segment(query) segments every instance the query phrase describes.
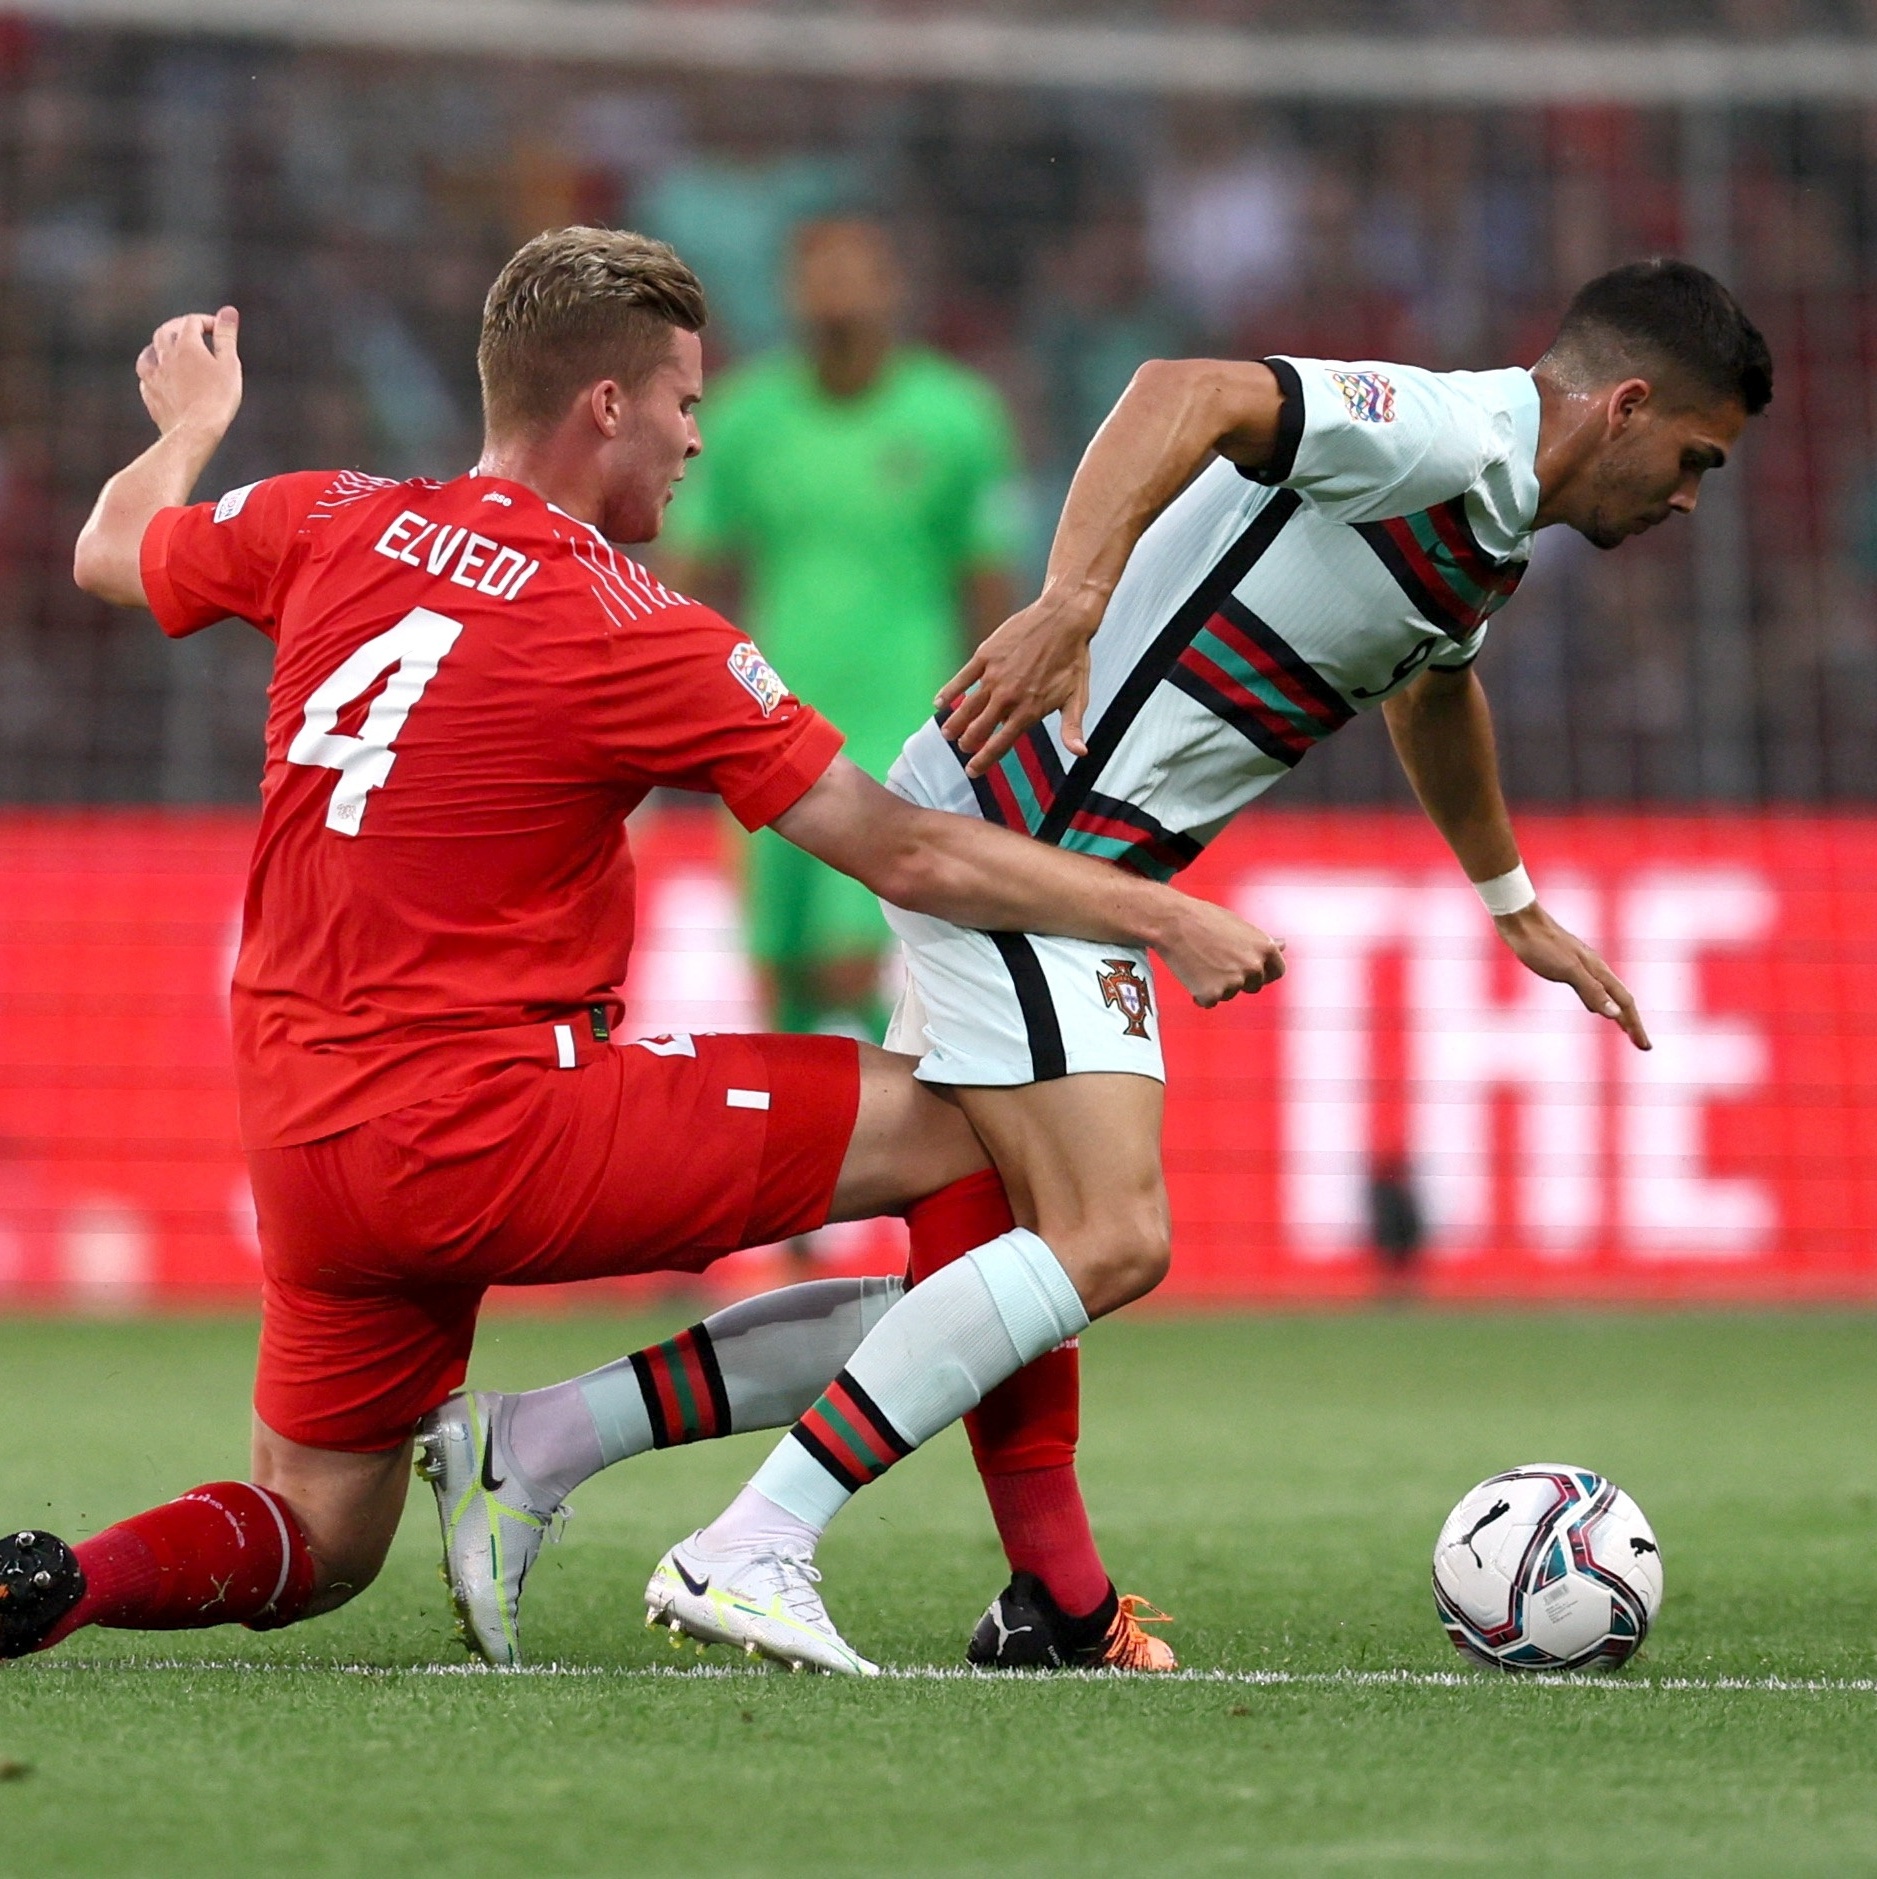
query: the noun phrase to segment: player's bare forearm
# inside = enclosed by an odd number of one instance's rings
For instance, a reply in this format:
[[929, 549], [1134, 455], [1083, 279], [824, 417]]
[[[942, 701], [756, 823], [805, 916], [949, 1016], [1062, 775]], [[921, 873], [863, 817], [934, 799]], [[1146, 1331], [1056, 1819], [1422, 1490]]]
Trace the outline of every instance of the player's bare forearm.
[[1083, 753], [1081, 713], [1086, 701], [1088, 643], [1098, 629], [1110, 597], [1140, 536], [1217, 451], [1252, 469], [1268, 461], [1276, 441], [1282, 397], [1275, 375], [1259, 361], [1148, 361], [1139, 370], [1082, 457], [1054, 536], [1043, 591], [1035, 603], [1005, 621], [940, 693], [944, 701], [956, 701], [944, 733], [973, 755], [972, 774], [982, 774], [1014, 745], [1018, 735], [1052, 711], [1063, 711], [1063, 738], [1072, 752]]
[[1489, 880], [1519, 866], [1519, 854], [1499, 780], [1490, 708], [1474, 669], [1457, 672], [1426, 670], [1414, 683], [1383, 705], [1384, 715], [1399, 760], [1422, 806], [1473, 881]]
[[180, 427], [161, 438], [105, 484], [74, 546], [74, 578], [80, 589], [118, 605], [146, 605], [140, 565], [141, 543], [151, 520], [161, 509], [186, 504], [221, 437]]
[[[1400, 761], [1423, 806], [1473, 882], [1491, 881], [1520, 867], [1519, 853], [1500, 783], [1488, 701], [1473, 669], [1455, 673], [1430, 670], [1384, 705], [1384, 715]], [[1631, 993], [1592, 948], [1566, 930], [1535, 900], [1519, 910], [1493, 919], [1500, 937], [1525, 966], [1540, 977], [1572, 986], [1587, 1010], [1618, 1024], [1639, 1050], [1652, 1048]]]
[[143, 400], [161, 435], [147, 450], [106, 482], [74, 548], [73, 578], [84, 591], [120, 605], [146, 605], [140, 565], [142, 540], [151, 520], [162, 509], [186, 503], [239, 408], [242, 385], [236, 342], [238, 319], [232, 307], [213, 315], [186, 315], [162, 325], [136, 362]]
[[1152, 947], [1203, 1005], [1211, 1005], [1282, 976], [1282, 944], [1225, 910], [1104, 863], [1063, 851], [970, 817], [923, 809], [894, 796], [846, 760], [840, 759], [773, 827], [787, 839], [859, 881], [894, 905], [980, 930], [1045, 932], [1110, 944]]

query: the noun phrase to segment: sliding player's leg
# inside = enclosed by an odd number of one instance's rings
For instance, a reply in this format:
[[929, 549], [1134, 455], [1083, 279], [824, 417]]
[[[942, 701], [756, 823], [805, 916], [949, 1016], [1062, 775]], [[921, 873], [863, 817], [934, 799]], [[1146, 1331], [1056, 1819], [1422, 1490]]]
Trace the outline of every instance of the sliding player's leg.
[[956, 1091], [1005, 1173], [1017, 1217], [1038, 1223], [1013, 1228], [913, 1288], [883, 1319], [719, 1520], [668, 1553], [647, 1589], [648, 1609], [702, 1638], [738, 1642], [778, 1657], [864, 1674], [873, 1668], [833, 1632], [814, 1590], [811, 1560], [820, 1534], [852, 1494], [978, 1402], [1005, 1378], [1158, 1283], [1166, 1268], [1169, 1229], [1158, 1165], [1161, 1086], [1149, 1076], [1090, 1074], [1020, 1089]]
[[[1146, 1601], [1117, 1593], [1098, 1551], [1076, 1473], [1080, 1392], [1078, 1339], [1041, 1356], [991, 1391], [964, 1419], [973, 1455], [1013, 1577], [978, 1623], [966, 1654], [980, 1668], [1045, 1669], [1099, 1666], [1165, 1671], [1178, 1667], [1170, 1646], [1141, 1628]], [[915, 1285], [1015, 1224], [1000, 1178], [990, 1172], [964, 1181], [910, 1211], [909, 1281]]]
[[46, 1532], [18, 1532], [0, 1539], [0, 1658], [48, 1648], [84, 1627], [167, 1631], [236, 1623], [258, 1630], [278, 1628], [342, 1605], [376, 1579], [406, 1499], [409, 1441], [371, 1453], [322, 1450], [287, 1440], [255, 1419], [249, 1480], [207, 1483], [70, 1546]]
[[69, 1547], [43, 1534], [0, 1541], [0, 1657], [48, 1647], [84, 1625], [156, 1631], [230, 1623], [271, 1630], [337, 1608], [373, 1582], [390, 1544], [407, 1494], [411, 1428], [422, 1408], [459, 1378], [472, 1341], [481, 1285], [443, 1285], [409, 1292], [359, 1279], [334, 1289], [303, 1285], [289, 1267], [296, 1250], [331, 1264], [336, 1248], [356, 1245], [357, 1221], [334, 1203], [331, 1141], [252, 1158], [264, 1251], [263, 1311], [249, 1480], [208, 1483]]

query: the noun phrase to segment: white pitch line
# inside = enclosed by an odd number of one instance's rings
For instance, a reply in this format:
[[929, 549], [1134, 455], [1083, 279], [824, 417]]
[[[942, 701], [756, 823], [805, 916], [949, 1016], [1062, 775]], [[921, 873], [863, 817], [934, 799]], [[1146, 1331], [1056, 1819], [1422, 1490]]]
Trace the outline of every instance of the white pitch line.
[[[1022, 1676], [950, 1666], [883, 1667], [881, 1679], [898, 1682], [967, 1682], [1005, 1688], [1035, 1688], [1042, 1684], [1133, 1682], [1255, 1688], [1409, 1688], [1413, 1689], [1566, 1688], [1616, 1692], [1733, 1692], [1783, 1694], [1877, 1694], [1877, 1678], [1687, 1677], [1578, 1673], [1494, 1675], [1488, 1672], [1387, 1670], [1312, 1672], [1188, 1668], [1170, 1673], [1068, 1671]], [[704, 1681], [780, 1674], [762, 1667], [717, 1663], [622, 1667], [541, 1664], [499, 1672], [481, 1664], [436, 1664], [407, 1666], [170, 1659], [119, 1661], [69, 1659], [35, 1667], [35, 1674], [70, 1671], [122, 1673], [208, 1673], [262, 1676], [331, 1674], [383, 1681], [409, 1677], [580, 1679], [615, 1682]]]

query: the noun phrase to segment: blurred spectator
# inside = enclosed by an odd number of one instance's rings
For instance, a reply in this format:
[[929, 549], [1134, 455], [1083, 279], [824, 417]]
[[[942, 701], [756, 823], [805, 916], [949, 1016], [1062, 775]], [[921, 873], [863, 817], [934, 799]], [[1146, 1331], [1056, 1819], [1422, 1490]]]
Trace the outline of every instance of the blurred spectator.
[[1132, 203], [1114, 203], [1074, 230], [1043, 268], [1025, 328], [1040, 395], [1043, 436], [1036, 477], [1042, 550], [1083, 450], [1142, 362], [1153, 357], [1186, 356], [1193, 348], [1192, 324], [1151, 278], [1140, 214]]
[[[1259, 104], [937, 83], [924, 86], [349, 49], [0, 21], [0, 418], [9, 465], [0, 534], [0, 798], [250, 802], [269, 650], [249, 633], [205, 653], [163, 648], [70, 585], [70, 543], [101, 478], [150, 434], [127, 363], [159, 318], [224, 294], [243, 308], [249, 401], [204, 491], [316, 463], [450, 473], [475, 447], [474, 335], [487, 282], [520, 238], [563, 221], [621, 221], [670, 235], [713, 286], [710, 361], [782, 342], [788, 230], [801, 218], [868, 203], [891, 215], [932, 332], [1022, 395], [1046, 520], [1088, 434], [1140, 357], [1212, 349], [1479, 365], [1534, 358], [1572, 287], [1619, 260], [1688, 247], [1686, 115], [1611, 101], [1479, 110], [1374, 99]], [[1721, 125], [1728, 178], [1702, 212], [1781, 364], [1776, 413], [1739, 459], [1765, 788], [1776, 799], [1877, 797], [1877, 747], [1867, 730], [1877, 691], [1877, 424], [1863, 390], [1877, 336], [1876, 113], [1849, 105], [1735, 109]], [[1677, 798], [1687, 783], [1691, 540], [1673, 534], [1632, 556], [1570, 560], [1550, 594], [1534, 574], [1498, 646], [1514, 786], [1555, 800]], [[1555, 32], [1636, 28], [1616, 0], [1338, 0], [1327, 25]], [[1401, 784], [1381, 725], [1364, 721], [1307, 764], [1293, 787], [1314, 802], [1391, 800]], [[1877, 0], [1677, 0], [1688, 30], [1869, 29]], [[1283, 13], [1269, 0], [1178, 0], [1181, 17], [1230, 29]], [[1619, 622], [1604, 666], [1583, 648]], [[705, 419], [720, 449], [715, 386]], [[1025, 0], [1061, 18], [1068, 0]]]
[[467, 413], [458, 405], [437, 365], [392, 301], [362, 288], [349, 295], [336, 336], [339, 353], [354, 374], [372, 417], [373, 469], [385, 475], [452, 474], [474, 458], [474, 432]]
[[646, 232], [672, 243], [708, 285], [712, 316], [707, 342], [739, 358], [779, 346], [788, 335], [782, 278], [791, 230], [807, 220], [856, 206], [865, 195], [855, 166], [843, 157], [786, 148], [780, 141], [783, 128], [773, 122], [778, 100], [758, 98], [736, 86], [713, 100], [720, 135], [708, 150], [690, 153], [658, 169], [635, 199], [630, 219]]
[[1301, 241], [1301, 212], [1307, 173], [1292, 153], [1264, 140], [1249, 140], [1228, 114], [1216, 109], [1185, 114], [1179, 123], [1173, 160], [1150, 181], [1147, 202], [1152, 261], [1157, 272], [1209, 332], [1222, 335], [1235, 329], [1249, 311], [1292, 290]]
[[787, 322], [780, 280], [789, 229], [804, 219], [836, 208], [848, 192], [846, 173], [838, 162], [811, 155], [792, 155], [753, 165], [735, 156], [699, 156], [666, 170], [647, 192], [637, 219], [646, 230], [673, 243], [710, 285], [716, 340], [739, 356], [772, 348], [784, 338]]
[[[801, 344], [742, 368], [711, 387], [701, 414], [706, 443], [669, 512], [666, 540], [680, 585], [728, 601], [728, 577], [742, 577], [749, 626], [789, 684], [843, 728], [853, 760], [880, 778], [973, 642], [1012, 609], [1011, 567], [1020, 535], [1010, 425], [991, 384], [944, 357], [895, 339], [903, 277], [883, 229], [863, 219], [808, 223], [795, 239], [791, 285]], [[881, 971], [890, 936], [867, 891], [765, 830], [751, 839], [750, 862], [751, 947], [768, 980], [774, 1021], [786, 1029], [882, 1034]]]

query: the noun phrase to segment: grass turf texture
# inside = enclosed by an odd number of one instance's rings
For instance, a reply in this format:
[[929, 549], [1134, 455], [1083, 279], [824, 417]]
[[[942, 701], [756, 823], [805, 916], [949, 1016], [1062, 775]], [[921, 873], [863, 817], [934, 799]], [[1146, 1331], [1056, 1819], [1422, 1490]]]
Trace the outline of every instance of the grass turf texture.
[[[699, 1660], [642, 1629], [638, 1590], [663, 1545], [715, 1511], [762, 1453], [763, 1436], [643, 1458], [584, 1488], [567, 1542], [543, 1555], [525, 1609], [530, 1653], [565, 1674], [455, 1674], [428, 1494], [415, 1498], [384, 1578], [345, 1612], [287, 1633], [86, 1634], [54, 1657], [0, 1668], [0, 1873], [785, 1874], [897, 1873], [1877, 1873], [1877, 1690], [1828, 1686], [1877, 1674], [1877, 1380], [1870, 1318], [1402, 1315], [1122, 1321], [1088, 1337], [1084, 1471], [1099, 1530], [1122, 1583], [1166, 1604], [1185, 1664], [1240, 1681], [910, 1679], [868, 1684], [749, 1671], [672, 1675]], [[235, 1322], [87, 1323], [0, 1321], [8, 1423], [0, 1457], [0, 1519], [79, 1535], [200, 1480], [241, 1474], [252, 1328]], [[1534, 1458], [1584, 1462], [1635, 1493], [1664, 1545], [1664, 1619], [1633, 1671], [1583, 1687], [1465, 1675], [1434, 1621], [1426, 1581], [1429, 1547], [1448, 1506], [1480, 1476]], [[861, 1496], [823, 1547], [831, 1610], [856, 1643], [891, 1666], [951, 1666], [1003, 1567], [956, 1431]], [[476, 1356], [479, 1382], [518, 1388], [570, 1373], [674, 1328], [676, 1309], [657, 1321], [493, 1319]], [[1725, 1687], [1774, 1676], [1824, 1688]]]

